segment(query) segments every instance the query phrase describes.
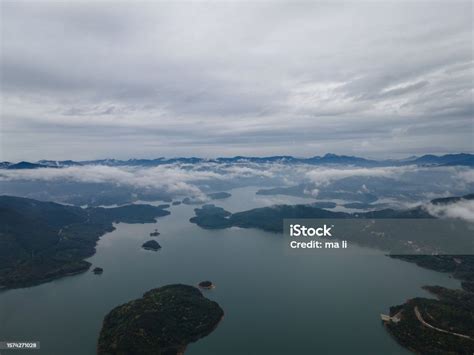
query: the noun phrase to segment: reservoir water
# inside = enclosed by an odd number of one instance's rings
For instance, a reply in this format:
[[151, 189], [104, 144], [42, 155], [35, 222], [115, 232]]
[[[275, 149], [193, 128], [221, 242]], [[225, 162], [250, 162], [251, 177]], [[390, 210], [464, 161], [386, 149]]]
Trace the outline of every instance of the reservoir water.
[[[424, 285], [440, 285], [453, 288], [459, 288], [459, 282], [444, 274], [420, 268], [415, 265], [386, 257], [382, 252], [352, 246], [351, 250], [329, 254], [321, 253], [289, 253], [283, 235], [250, 229], [205, 230], [188, 222], [196, 206], [179, 205], [170, 207], [171, 215], [159, 219], [156, 224], [117, 224], [116, 230], [101, 237], [95, 255], [88, 260], [95, 266], [104, 267], [104, 274], [98, 275], [88, 272], [33, 287], [0, 292], [0, 341], [41, 341], [41, 351], [2, 351], [1, 355], [10, 354], [53, 355], [94, 354], [103, 318], [112, 308], [139, 297], [147, 290], [171, 283], [182, 283], [195, 285], [202, 280], [211, 280], [217, 287], [203, 293], [218, 302], [225, 311], [224, 319], [213, 333], [188, 347], [186, 354], [192, 355], [259, 354], [409, 354], [384, 330], [379, 314], [388, 312], [388, 308], [416, 296], [430, 296], [420, 288]], [[276, 203], [301, 203], [303, 199], [263, 196], [255, 195], [256, 187], [231, 190], [232, 197], [215, 203], [233, 212]], [[142, 250], [141, 245], [156, 227], [161, 234], [157, 239], [163, 248], [157, 252]]]

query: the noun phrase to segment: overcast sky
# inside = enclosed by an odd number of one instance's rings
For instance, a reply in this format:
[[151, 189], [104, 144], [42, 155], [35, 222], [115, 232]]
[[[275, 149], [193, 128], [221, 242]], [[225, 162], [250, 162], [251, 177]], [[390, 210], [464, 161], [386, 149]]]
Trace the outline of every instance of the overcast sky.
[[329, 152], [372, 157], [395, 157], [428, 153], [473, 152], [473, 3], [452, 1], [390, 2], [249, 2], [99, 2], [43, 2], [1, 1], [1, 67], [2, 99], [0, 160], [75, 159], [181, 156], [280, 155], [313, 156]]

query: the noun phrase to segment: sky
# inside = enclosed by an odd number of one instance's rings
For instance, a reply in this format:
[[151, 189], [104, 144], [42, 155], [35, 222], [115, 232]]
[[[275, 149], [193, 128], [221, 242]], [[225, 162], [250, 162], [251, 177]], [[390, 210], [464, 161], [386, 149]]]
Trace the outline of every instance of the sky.
[[186, 156], [210, 157], [240, 155], [264, 156], [273, 155], [313, 156], [328, 153], [355, 155], [373, 158], [400, 157], [430, 153], [474, 152], [473, 61], [473, 3], [469, 1], [365, 1], [299, 2], [265, 1], [85, 2], [1, 1], [0, 55], [1, 93], [0, 160], [11, 161], [49, 159], [144, 158]]

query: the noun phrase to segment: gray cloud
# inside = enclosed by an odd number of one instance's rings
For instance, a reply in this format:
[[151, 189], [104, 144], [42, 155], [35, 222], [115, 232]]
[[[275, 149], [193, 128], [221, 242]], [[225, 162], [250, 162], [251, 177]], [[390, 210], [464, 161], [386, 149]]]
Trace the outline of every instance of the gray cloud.
[[[370, 192], [369, 186], [376, 181], [382, 181], [384, 188], [378, 182], [375, 186], [378, 194], [400, 195], [403, 200], [403, 195], [408, 194], [417, 202], [429, 200], [435, 198], [463, 194], [473, 189], [474, 185], [473, 169], [465, 167], [422, 167], [414, 166], [360, 168], [362, 167], [322, 167], [305, 164], [249, 163], [220, 164], [209, 162], [195, 164], [184, 164], [180, 163], [166, 164], [155, 167], [144, 167], [91, 165], [60, 168], [24, 169], [14, 170], [0, 170], [0, 182], [54, 182], [58, 184], [67, 182], [95, 184], [99, 183], [162, 191], [181, 196], [204, 196], [202, 190], [209, 190], [210, 186], [222, 186], [223, 182], [228, 188], [238, 186], [291, 186], [304, 185], [313, 189], [328, 189], [332, 191], [339, 189], [355, 190], [360, 189], [364, 192]], [[348, 185], [330, 185], [347, 179], [351, 180]], [[400, 187], [402, 192], [393, 194]]]
[[380, 157], [413, 154], [473, 151], [473, 122], [472, 84], [474, 66], [472, 56], [472, 2], [378, 2], [296, 3], [266, 2], [208, 3], [192, 2], [94, 3], [79, 1], [71, 3], [3, 1], [1, 7], [2, 142], [0, 158], [4, 160], [65, 159], [116, 158], [192, 155], [210, 156], [239, 154], [258, 155], [278, 154], [315, 155], [330, 152]]
[[474, 201], [470, 200], [462, 200], [451, 204], [441, 205], [427, 204], [425, 207], [428, 212], [434, 216], [441, 218], [447, 218], [462, 219], [470, 222], [474, 222]]

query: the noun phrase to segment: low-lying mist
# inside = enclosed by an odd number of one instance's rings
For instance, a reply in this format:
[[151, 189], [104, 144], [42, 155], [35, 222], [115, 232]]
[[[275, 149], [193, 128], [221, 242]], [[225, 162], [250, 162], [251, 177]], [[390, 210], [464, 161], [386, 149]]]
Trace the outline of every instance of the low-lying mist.
[[465, 194], [474, 191], [474, 172], [472, 168], [464, 167], [422, 167], [413, 165], [394, 167], [315, 166], [307, 164], [264, 163], [236, 163], [222, 164], [207, 162], [193, 164], [183, 163], [166, 164], [154, 167], [109, 166], [99, 165], [75, 166], [59, 168], [0, 170], [0, 193], [80, 205], [102, 205], [125, 204], [139, 200], [152, 201], [157, 200], [168, 201], [189, 197], [194, 201], [205, 202], [209, 200], [208, 193], [228, 190], [239, 187], [255, 186], [260, 188], [258, 195], [286, 195], [311, 198], [315, 201], [334, 201], [352, 208], [363, 209], [380, 206], [407, 206], [427, 201], [434, 198]]

